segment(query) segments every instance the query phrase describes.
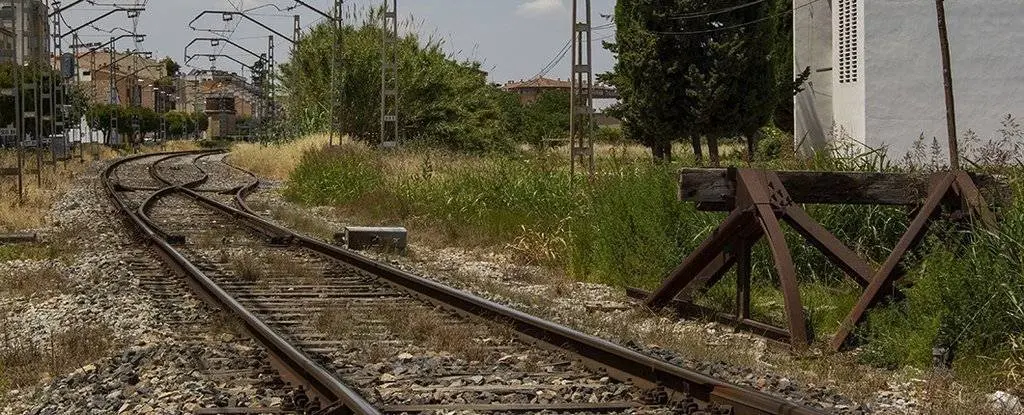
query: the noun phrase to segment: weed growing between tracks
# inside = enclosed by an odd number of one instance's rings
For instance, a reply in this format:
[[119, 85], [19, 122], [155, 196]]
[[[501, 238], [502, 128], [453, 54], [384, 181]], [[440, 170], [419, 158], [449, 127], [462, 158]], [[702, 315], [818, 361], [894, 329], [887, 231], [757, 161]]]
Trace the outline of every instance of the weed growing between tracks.
[[220, 250], [221, 262], [229, 264], [236, 277], [247, 282], [263, 285], [268, 285], [277, 280], [292, 284], [305, 284], [309, 285], [324, 284], [323, 270], [319, 267], [303, 261], [302, 257], [296, 257], [286, 252], [272, 252], [263, 256], [258, 256], [250, 252], [241, 252], [229, 253]]

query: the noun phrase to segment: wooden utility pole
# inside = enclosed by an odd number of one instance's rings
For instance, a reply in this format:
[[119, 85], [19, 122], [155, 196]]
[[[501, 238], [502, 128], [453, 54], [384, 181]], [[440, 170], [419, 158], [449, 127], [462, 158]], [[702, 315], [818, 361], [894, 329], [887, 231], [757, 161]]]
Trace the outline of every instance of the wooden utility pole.
[[950, 157], [950, 168], [954, 171], [959, 171], [960, 167], [958, 146], [956, 125], [955, 104], [953, 88], [953, 83], [951, 71], [951, 61], [944, 6], [944, 0], [936, 0], [936, 7], [941, 54], [942, 59], [947, 121], [949, 155]]

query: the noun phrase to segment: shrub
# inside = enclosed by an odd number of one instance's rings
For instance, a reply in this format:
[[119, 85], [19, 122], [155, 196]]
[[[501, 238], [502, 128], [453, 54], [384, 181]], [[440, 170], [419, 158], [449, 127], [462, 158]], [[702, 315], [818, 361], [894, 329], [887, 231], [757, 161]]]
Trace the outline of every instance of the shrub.
[[382, 167], [377, 158], [368, 151], [350, 146], [340, 146], [305, 152], [301, 161], [291, 174], [289, 186], [285, 192], [285, 196], [292, 200], [309, 205], [340, 205], [350, 203], [372, 190], [382, 188], [384, 183]]
[[868, 338], [865, 357], [873, 363], [887, 365], [913, 364], [923, 366], [929, 364], [931, 347], [937, 344], [952, 344], [959, 361], [967, 364], [990, 365], [993, 359], [1000, 359], [1011, 351], [1011, 336], [1024, 330], [1024, 319], [1013, 317], [1009, 312], [1016, 309], [1017, 299], [1024, 298], [1024, 204], [1020, 199], [1022, 190], [1018, 187], [1015, 205], [1003, 213], [1005, 219], [997, 232], [958, 233], [951, 230], [933, 232], [927, 253], [907, 278], [914, 285], [906, 291], [906, 301], [880, 308], [868, 314], [868, 323], [861, 334]]

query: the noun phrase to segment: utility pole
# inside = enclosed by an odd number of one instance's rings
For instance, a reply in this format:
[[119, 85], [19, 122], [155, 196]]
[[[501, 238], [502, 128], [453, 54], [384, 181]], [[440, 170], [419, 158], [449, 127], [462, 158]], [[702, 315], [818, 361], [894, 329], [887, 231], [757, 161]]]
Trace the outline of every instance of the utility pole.
[[[72, 52], [74, 56], [73, 60], [75, 65], [74, 71], [75, 83], [75, 88], [80, 88], [82, 83], [81, 78], [81, 71], [79, 68], [78, 59], [78, 51], [81, 41], [79, 35], [75, 32], [72, 39]], [[79, 141], [79, 161], [84, 163], [84, 150], [86, 143], [81, 126], [81, 118], [72, 121], [78, 132], [77, 134]], [[89, 128], [91, 142], [92, 129]]]
[[298, 43], [301, 39], [301, 24], [300, 15], [293, 15], [293, 41], [291, 50], [293, 57], [297, 51], [297, 47]]
[[385, 148], [389, 148], [397, 146], [400, 139], [399, 130], [399, 104], [400, 100], [399, 91], [398, 62], [398, 27], [397, 0], [385, 0], [384, 4], [382, 49], [381, 78], [382, 87], [381, 96], [380, 145]]
[[[33, 111], [32, 115], [35, 122], [35, 127], [34, 134], [35, 138], [36, 171], [37, 186], [41, 188], [42, 184], [41, 178], [43, 167], [42, 153], [41, 149], [43, 136], [43, 129], [42, 114], [43, 110], [42, 97], [43, 73], [46, 60], [45, 54], [49, 43], [41, 39], [33, 46], [37, 53], [34, 58], [37, 73], [34, 77], [32, 85], [34, 93]], [[42, 28], [41, 26], [47, 22], [39, 22], [37, 9], [30, 12], [31, 26], [23, 25], [30, 33], [41, 33]], [[32, 9], [38, 8], [40, 4], [32, 3]]]
[[[110, 90], [110, 104], [113, 105], [119, 104], [119, 92], [116, 83], [116, 68], [115, 63], [116, 41], [116, 37], [112, 37], [109, 54], [110, 60], [109, 78]], [[120, 145], [118, 129], [118, 117], [111, 115], [109, 122], [110, 129], [106, 137], [106, 145]]]
[[268, 38], [268, 51], [267, 55], [268, 60], [267, 75], [268, 90], [270, 99], [269, 102], [269, 116], [272, 121], [276, 119], [276, 95], [274, 77], [276, 61], [275, 62], [274, 45], [274, 36], [270, 35]]
[[936, 7], [941, 54], [943, 70], [943, 75], [945, 95], [948, 139], [950, 162], [950, 167], [952, 171], [960, 171], [960, 164], [958, 146], [954, 95], [951, 68], [951, 61], [944, 5], [944, 0], [936, 0]]
[[595, 173], [593, 139], [593, 83], [592, 60], [592, 17], [591, 0], [573, 0], [572, 15], [572, 61], [570, 81], [571, 85], [570, 104], [570, 135], [571, 139], [570, 152], [571, 163], [570, 168], [571, 175], [575, 176], [577, 165], [587, 170], [589, 176], [593, 177]]
[[335, 40], [335, 46], [333, 51], [332, 68], [331, 66], [332, 89], [334, 96], [331, 113], [331, 130], [329, 134], [329, 146], [333, 146], [335, 133], [337, 133], [338, 139], [340, 145], [345, 134], [341, 112], [343, 108], [344, 86], [343, 74], [344, 62], [343, 31], [344, 27], [343, 22], [343, 0], [334, 0], [333, 19], [333, 24]]
[[[50, 132], [48, 136], [51, 140], [49, 149], [54, 168], [55, 168], [58, 157], [58, 151], [64, 143], [62, 142], [66, 137], [63, 130], [64, 123], [62, 118], [58, 112], [63, 101], [63, 82], [58, 82], [58, 77], [63, 78], [55, 71], [51, 69], [50, 74], [49, 90], [50, 94]], [[54, 55], [62, 65], [64, 62], [60, 60], [63, 52], [62, 47], [62, 40], [60, 22], [61, 15], [60, 10], [60, 0], [54, 0], [52, 4], [55, 11], [52, 15], [52, 26], [53, 48], [52, 53], [48, 53], [48, 68], [54, 68], [57, 66], [54, 62]], [[64, 158], [64, 154], [60, 154], [60, 158]], [[57, 91], [59, 85], [61, 90]], [[61, 68], [62, 72], [66, 68]]]

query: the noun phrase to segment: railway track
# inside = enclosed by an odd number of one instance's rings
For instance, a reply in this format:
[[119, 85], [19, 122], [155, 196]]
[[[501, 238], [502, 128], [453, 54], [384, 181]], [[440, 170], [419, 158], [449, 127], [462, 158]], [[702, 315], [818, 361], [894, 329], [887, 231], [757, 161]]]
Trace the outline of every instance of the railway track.
[[208, 302], [231, 314], [267, 351], [283, 378], [303, 389], [320, 404], [312, 407], [317, 413], [594, 413], [809, 414], [820, 413], [775, 397], [735, 386], [416, 276], [321, 241], [305, 237], [259, 217], [245, 206], [245, 196], [255, 191], [259, 183], [254, 176], [217, 160], [219, 152], [185, 152], [132, 157], [115, 162], [104, 173], [104, 184], [114, 202], [171, 269], [184, 276], [194, 292]]

